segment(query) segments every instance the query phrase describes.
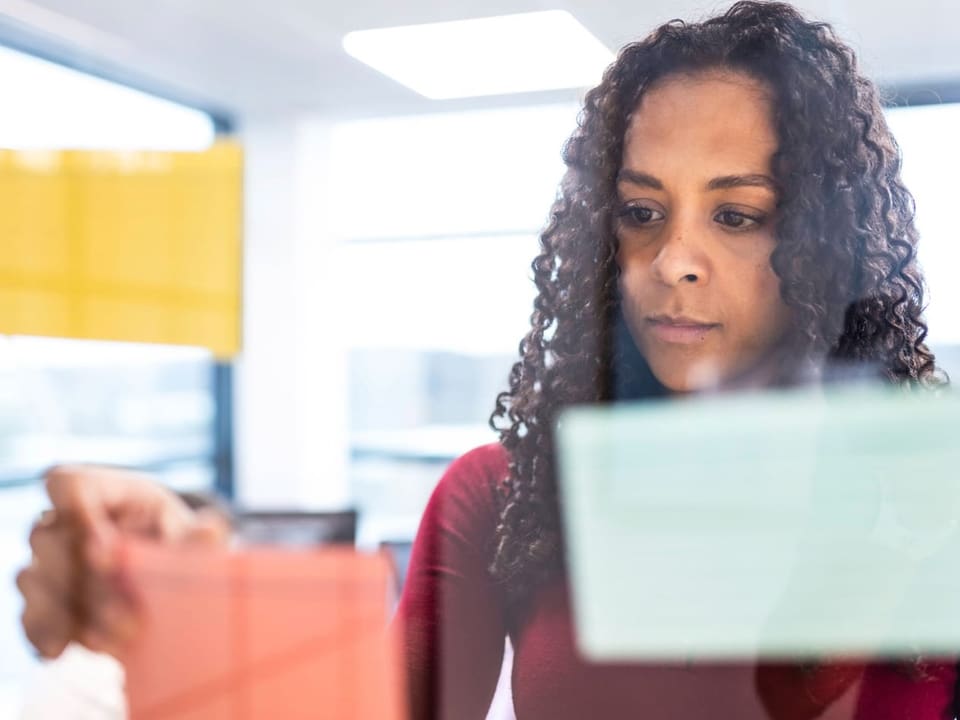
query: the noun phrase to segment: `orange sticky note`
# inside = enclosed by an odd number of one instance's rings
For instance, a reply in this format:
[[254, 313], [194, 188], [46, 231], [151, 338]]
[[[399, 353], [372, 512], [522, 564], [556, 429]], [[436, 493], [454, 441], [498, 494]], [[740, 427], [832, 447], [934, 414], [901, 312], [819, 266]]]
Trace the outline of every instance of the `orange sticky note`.
[[384, 556], [358, 554], [346, 549], [288, 550], [258, 548], [235, 551], [171, 549], [139, 542], [123, 546], [124, 569], [144, 617], [144, 628], [123, 658], [130, 720], [289, 720], [328, 718], [339, 720], [402, 720], [406, 717], [399, 650], [387, 628], [390, 610], [390, 569]]

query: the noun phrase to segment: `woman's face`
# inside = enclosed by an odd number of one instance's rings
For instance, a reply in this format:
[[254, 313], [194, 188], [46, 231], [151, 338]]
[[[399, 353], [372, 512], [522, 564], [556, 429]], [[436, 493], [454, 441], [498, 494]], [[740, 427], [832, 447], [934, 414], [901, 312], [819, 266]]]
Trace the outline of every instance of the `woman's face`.
[[789, 322], [789, 313], [780, 296], [780, 283], [770, 264], [778, 198], [770, 165], [778, 145], [766, 86], [746, 75], [729, 70], [670, 76], [653, 87], [643, 97], [629, 124], [617, 186], [619, 198], [614, 220], [619, 243], [620, 288], [624, 314], [635, 341], [660, 383], [676, 393], [715, 387], [755, 372], [762, 375]]

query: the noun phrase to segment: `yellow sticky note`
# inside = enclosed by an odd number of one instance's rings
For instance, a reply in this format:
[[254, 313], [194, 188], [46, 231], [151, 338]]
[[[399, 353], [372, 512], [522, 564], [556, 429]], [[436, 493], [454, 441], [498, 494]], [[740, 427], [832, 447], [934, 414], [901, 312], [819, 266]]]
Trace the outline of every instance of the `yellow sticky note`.
[[0, 297], [0, 333], [202, 346], [225, 358], [234, 355], [240, 348], [242, 235], [242, 149], [234, 143], [220, 143], [203, 152], [0, 151]]

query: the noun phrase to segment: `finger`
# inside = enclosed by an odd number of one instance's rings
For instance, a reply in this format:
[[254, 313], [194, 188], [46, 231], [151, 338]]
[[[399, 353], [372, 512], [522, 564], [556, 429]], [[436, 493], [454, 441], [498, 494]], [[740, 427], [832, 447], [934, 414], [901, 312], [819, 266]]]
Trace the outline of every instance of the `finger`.
[[47, 491], [56, 511], [71, 515], [85, 529], [93, 532], [106, 530], [121, 522], [130, 529], [146, 533], [157, 530], [159, 517], [168, 506], [177, 507], [182, 504], [174, 494], [144, 474], [124, 469], [93, 466], [57, 466], [47, 471], [45, 478]]
[[33, 553], [32, 567], [54, 591], [64, 596], [69, 595], [75, 589], [79, 571], [79, 535], [66, 525], [51, 525], [40, 522], [32, 528], [29, 537], [30, 546]]
[[82, 620], [79, 638], [82, 643], [92, 650], [115, 654], [138, 633], [141, 623], [141, 619], [134, 597], [134, 591], [127, 586], [128, 579], [120, 572], [109, 574], [91, 573], [86, 576], [82, 594]]
[[158, 491], [150, 507], [138, 507], [135, 512], [128, 512], [119, 518], [116, 526], [126, 534], [145, 536], [161, 541], [174, 542], [181, 541], [196, 521], [196, 513], [174, 494], [161, 486], [157, 486], [154, 490]]
[[28, 569], [17, 574], [16, 583], [25, 601], [24, 609], [21, 615], [21, 622], [27, 638], [43, 657], [54, 658], [59, 656], [72, 639], [75, 628], [74, 616], [70, 608], [65, 605], [62, 596], [48, 588], [36, 574]]
[[114, 600], [100, 607], [95, 614], [79, 633], [79, 641], [94, 652], [105, 652], [119, 657], [123, 650], [135, 639], [142, 629], [142, 619], [132, 606], [122, 601]]
[[227, 544], [231, 535], [231, 529], [229, 521], [217, 509], [203, 508], [195, 512], [194, 522], [183, 535], [182, 541], [189, 544], [199, 546], [222, 546]]
[[58, 466], [46, 473], [47, 492], [58, 513], [70, 515], [88, 537], [83, 549], [87, 559], [95, 568], [106, 571], [115, 563], [116, 535], [121, 532], [167, 541], [179, 538], [193, 523], [193, 512], [175, 494], [144, 475], [120, 469], [76, 466]]
[[59, 522], [59, 517], [54, 509], [50, 508], [43, 510], [39, 518], [35, 524], [42, 527], [50, 527], [55, 525]]
[[104, 492], [102, 485], [109, 481], [104, 478], [104, 474], [98, 473], [96, 481], [91, 481], [92, 469], [76, 466], [57, 466], [47, 471], [45, 478], [46, 490], [56, 512], [61, 516], [77, 523], [83, 528], [87, 529], [104, 525], [109, 518], [109, 510], [102, 496]]

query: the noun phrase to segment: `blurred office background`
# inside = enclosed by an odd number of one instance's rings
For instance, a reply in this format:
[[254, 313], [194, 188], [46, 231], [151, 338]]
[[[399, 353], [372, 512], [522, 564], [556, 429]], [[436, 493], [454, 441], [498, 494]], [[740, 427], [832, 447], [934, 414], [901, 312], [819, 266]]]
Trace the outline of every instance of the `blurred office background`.
[[[346, 54], [341, 41], [351, 31], [551, 9], [566, 9], [611, 52], [672, 16], [694, 17], [723, 5], [671, 0], [642, 3], [570, 1], [553, 6], [525, 1], [427, 3], [363, 0], [349, 4], [292, 0], [263, 3], [102, 0], [0, 0], [0, 148], [26, 149], [203, 150], [224, 134], [241, 143], [245, 155], [242, 351], [220, 360], [203, 348], [0, 335], [0, 715], [12, 718], [34, 661], [19, 630], [14, 571], [28, 559], [27, 528], [45, 504], [39, 477], [52, 462], [112, 462], [153, 472], [178, 489], [221, 493], [248, 510], [358, 510], [357, 543], [367, 547], [411, 540], [427, 495], [451, 458], [496, 437], [485, 425], [525, 330], [533, 295], [529, 264], [563, 169], [559, 148], [574, 127], [581, 87], [429, 100]], [[960, 378], [960, 285], [951, 276], [960, 262], [956, 232], [954, 175], [960, 164], [960, 99], [959, 6], [920, 0], [907, 8], [858, 0], [810, 0], [800, 5], [835, 25], [859, 49], [864, 67], [889, 91], [889, 119], [904, 152], [906, 181], [917, 198], [922, 260], [930, 287], [930, 340], [946, 369]]]

